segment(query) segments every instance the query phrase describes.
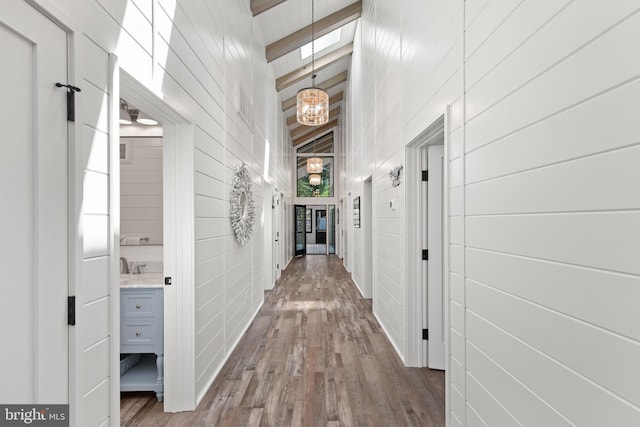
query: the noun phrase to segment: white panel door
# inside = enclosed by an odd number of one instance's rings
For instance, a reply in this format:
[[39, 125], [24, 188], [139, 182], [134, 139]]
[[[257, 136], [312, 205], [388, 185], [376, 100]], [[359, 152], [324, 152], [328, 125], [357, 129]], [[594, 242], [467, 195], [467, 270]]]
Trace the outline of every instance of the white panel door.
[[280, 227], [280, 200], [277, 192], [272, 192], [272, 205], [275, 204], [274, 208], [272, 211], [272, 236], [273, 240], [272, 247], [272, 274], [271, 286], [272, 288], [276, 281], [280, 276], [280, 263], [281, 265], [280, 256], [280, 240], [281, 236]]
[[0, 80], [3, 85], [0, 106], [0, 193], [2, 202], [0, 259], [3, 267], [3, 283], [0, 289], [0, 338], [3, 344], [0, 353], [0, 403], [23, 403], [60, 404], [68, 402], [68, 332], [67, 320], [68, 270], [68, 214], [66, 89], [54, 87], [56, 82], [67, 83], [67, 33], [23, 0], [3, 0], [0, 4], [0, 49], [4, 62], [0, 69]]
[[428, 184], [428, 227], [427, 234], [429, 254], [428, 269], [428, 327], [429, 331], [428, 350], [428, 368], [445, 370], [444, 302], [443, 273], [443, 176], [444, 151], [443, 145], [429, 146], [427, 150], [429, 179]]

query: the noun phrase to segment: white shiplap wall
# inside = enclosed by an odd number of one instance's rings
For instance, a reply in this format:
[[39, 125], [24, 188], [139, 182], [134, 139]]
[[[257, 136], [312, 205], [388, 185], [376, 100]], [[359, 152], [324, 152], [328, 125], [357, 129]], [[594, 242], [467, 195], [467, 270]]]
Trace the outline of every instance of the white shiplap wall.
[[[404, 146], [446, 111], [446, 104], [453, 104], [461, 97], [462, 79], [461, 66], [462, 48], [461, 37], [462, 3], [447, 1], [405, 1], [401, 1], [364, 2], [361, 25], [354, 44], [360, 47], [354, 52], [349, 93], [349, 119], [353, 118], [346, 142], [347, 163], [349, 176], [346, 180], [353, 197], [361, 194], [363, 180], [372, 174], [373, 190], [373, 241], [374, 245], [373, 302], [374, 312], [402, 359], [407, 356], [407, 287], [403, 265], [405, 257], [404, 233], [405, 201], [404, 186], [392, 187], [388, 172], [404, 162]], [[348, 236], [347, 255], [348, 265], [354, 266], [354, 277], [361, 275], [363, 250], [357, 230]], [[395, 210], [390, 209], [390, 201], [394, 201]]]
[[[403, 274], [384, 260], [403, 257], [403, 191], [395, 193], [383, 173], [402, 159], [402, 147], [452, 105], [449, 133], [450, 325], [448, 416], [450, 425], [635, 425], [640, 423], [639, 365], [640, 347], [640, 315], [635, 304], [640, 296], [639, 241], [640, 200], [637, 189], [640, 148], [637, 101], [640, 94], [640, 56], [634, 54], [640, 34], [640, 13], [635, 2], [561, 1], [375, 1], [364, 1], [362, 29], [362, 60], [369, 72], [351, 76], [350, 100], [360, 93], [375, 93], [375, 116], [362, 107], [362, 129], [376, 128], [364, 143], [357, 128], [348, 137], [347, 163], [351, 165], [349, 183], [355, 182], [362, 143], [375, 151], [374, 200], [375, 278], [374, 311], [402, 358], [405, 354], [405, 284]], [[397, 220], [384, 207], [393, 197], [401, 201]], [[358, 248], [350, 245], [348, 256], [357, 256]]]
[[[47, 11], [64, 22], [74, 34], [73, 50], [75, 81], [83, 90], [77, 97], [78, 136], [75, 174], [79, 183], [73, 196], [81, 221], [78, 225], [80, 248], [72, 264], [77, 281], [78, 321], [83, 328], [79, 343], [84, 353], [76, 368], [77, 397], [72, 396], [73, 402], [82, 402], [82, 416], [77, 425], [110, 425], [118, 422], [109, 418], [109, 409], [116, 413], [117, 399], [110, 400], [111, 381], [109, 376], [111, 324], [109, 320], [111, 251], [117, 228], [109, 226], [109, 146], [108, 142], [109, 52], [116, 53], [122, 68], [194, 125], [194, 149], [185, 156], [193, 158], [195, 193], [193, 197], [195, 212], [193, 223], [196, 231], [194, 272], [195, 282], [180, 285], [194, 287], [195, 312], [190, 313], [196, 328], [194, 340], [196, 352], [193, 395], [200, 398], [263, 301], [261, 228], [257, 226], [252, 240], [242, 249], [233, 239], [229, 222], [229, 194], [233, 170], [243, 161], [248, 164], [255, 184], [254, 193], [259, 224], [262, 206], [262, 176], [272, 176], [275, 186], [291, 201], [290, 150], [280, 142], [284, 135], [282, 115], [276, 108], [279, 101], [272, 84], [273, 76], [265, 62], [260, 31], [255, 28], [247, 2], [160, 0], [35, 0]], [[235, 110], [235, 91], [239, 84], [254, 103], [253, 116], [247, 123]], [[264, 143], [268, 139], [273, 153], [268, 170], [264, 172]]]
[[120, 143], [126, 144], [131, 151], [129, 161], [120, 163], [120, 236], [148, 238], [143, 244], [150, 245], [163, 245], [163, 202], [162, 137], [133, 137], [129, 138], [121, 136]]
[[75, 176], [81, 177], [82, 184], [79, 189], [76, 181], [74, 198], [80, 210], [82, 220], [78, 227], [82, 250], [75, 254], [72, 263], [75, 267], [73, 273], [78, 280], [75, 285], [76, 305], [76, 319], [79, 349], [72, 350], [70, 356], [76, 369], [70, 402], [78, 402], [83, 409], [72, 407], [71, 412], [79, 425], [108, 425], [110, 418], [111, 395], [110, 366], [112, 340], [109, 319], [111, 299], [110, 288], [111, 251], [109, 226], [110, 216], [109, 206], [110, 152], [108, 122], [102, 112], [106, 107], [110, 91], [109, 78], [108, 55], [103, 49], [87, 37], [83, 36], [78, 39], [79, 50], [86, 60], [80, 64], [80, 77], [76, 84], [82, 87], [84, 96], [78, 102], [80, 107], [76, 117], [82, 122], [81, 141], [76, 147], [81, 162], [75, 164]]
[[481, 418], [488, 426], [497, 422], [554, 425], [634, 425], [640, 423], [640, 404], [638, 360], [640, 353], [639, 312], [628, 304], [640, 296], [639, 270], [637, 266], [640, 200], [634, 183], [638, 183], [637, 164], [640, 157], [637, 120], [630, 114], [637, 96], [640, 57], [631, 53], [640, 34], [639, 6], [630, 2], [549, 2], [491, 2], [467, 28], [465, 175], [467, 404], [468, 421]]
[[365, 61], [363, 46], [374, 41], [363, 39], [363, 34], [375, 35], [375, 31], [366, 32], [361, 29], [367, 26], [369, 22], [361, 21], [356, 30], [354, 40], [354, 52], [349, 73], [351, 77], [348, 81], [347, 95], [348, 99], [342, 111], [343, 137], [344, 144], [340, 151], [341, 179], [341, 197], [343, 208], [341, 214], [341, 219], [348, 252], [344, 257], [345, 261], [345, 267], [351, 272], [354, 282], [364, 296], [368, 298], [373, 297], [370, 293], [371, 285], [365, 283], [365, 268], [363, 240], [363, 228], [355, 228], [353, 221], [353, 203], [356, 196], [361, 198], [361, 210], [364, 193], [364, 180], [373, 175], [374, 171], [374, 164], [373, 139], [375, 135], [374, 128], [363, 125], [368, 122], [363, 118], [371, 115], [375, 115], [374, 104], [361, 94], [366, 93], [372, 96], [375, 92], [372, 79], [366, 81], [371, 83], [371, 87], [363, 87], [360, 76], [375, 71]]

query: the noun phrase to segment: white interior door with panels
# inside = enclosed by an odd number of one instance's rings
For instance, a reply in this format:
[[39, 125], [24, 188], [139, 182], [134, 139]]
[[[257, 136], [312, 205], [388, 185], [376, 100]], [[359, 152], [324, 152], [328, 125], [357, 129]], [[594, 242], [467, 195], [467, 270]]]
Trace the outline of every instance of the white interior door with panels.
[[443, 260], [443, 177], [444, 147], [441, 143], [442, 134], [438, 133], [420, 151], [423, 175], [420, 208], [422, 220], [420, 227], [421, 238], [423, 251], [423, 261], [419, 281], [423, 284], [422, 301], [423, 353], [422, 365], [433, 369], [445, 370], [444, 309]]
[[0, 49], [6, 61], [0, 69], [0, 79], [4, 84], [1, 100], [0, 145], [0, 192], [4, 206], [0, 215], [3, 241], [0, 247], [0, 257], [4, 266], [4, 284], [0, 293], [0, 336], [4, 347], [0, 354], [0, 402], [4, 404], [24, 404], [28, 403], [59, 404], [68, 403], [69, 395], [68, 369], [69, 339], [67, 316], [67, 297], [69, 292], [68, 201], [68, 147], [66, 89], [56, 87], [55, 83], [67, 83], [67, 32], [25, 1], [0, 1]]
[[444, 298], [443, 273], [443, 177], [444, 149], [443, 145], [430, 145], [427, 149], [427, 161], [429, 178], [427, 182], [427, 246], [429, 250], [429, 266], [427, 274], [427, 305], [429, 338], [428, 343], [428, 368], [445, 370]]
[[272, 193], [272, 238], [273, 242], [272, 251], [272, 284], [273, 286], [280, 276], [281, 272], [281, 265], [282, 261], [281, 256], [280, 242], [281, 238], [280, 220], [281, 214], [280, 212], [281, 208], [281, 202], [277, 188], [275, 188]]

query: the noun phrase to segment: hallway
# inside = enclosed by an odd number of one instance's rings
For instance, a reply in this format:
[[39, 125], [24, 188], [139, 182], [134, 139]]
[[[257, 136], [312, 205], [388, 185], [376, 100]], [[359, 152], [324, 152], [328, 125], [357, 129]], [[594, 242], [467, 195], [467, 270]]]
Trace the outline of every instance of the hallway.
[[153, 394], [127, 394], [121, 401], [122, 426], [128, 426], [356, 426], [445, 426], [444, 372], [413, 368], [404, 368], [371, 311], [371, 301], [362, 298], [337, 256], [314, 256], [294, 259], [266, 299], [264, 305], [195, 412], [165, 414]]

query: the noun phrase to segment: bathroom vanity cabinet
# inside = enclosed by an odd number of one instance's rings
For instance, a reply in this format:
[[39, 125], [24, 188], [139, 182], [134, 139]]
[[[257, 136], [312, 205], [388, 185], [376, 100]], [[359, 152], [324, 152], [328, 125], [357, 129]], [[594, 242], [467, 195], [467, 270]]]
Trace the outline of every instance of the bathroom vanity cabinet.
[[120, 352], [124, 354], [131, 353], [143, 353], [140, 362], [122, 375], [120, 379], [120, 391], [154, 391], [159, 401], [163, 401], [163, 289], [161, 285], [155, 286], [133, 286], [120, 288], [120, 306], [121, 311], [120, 334]]

